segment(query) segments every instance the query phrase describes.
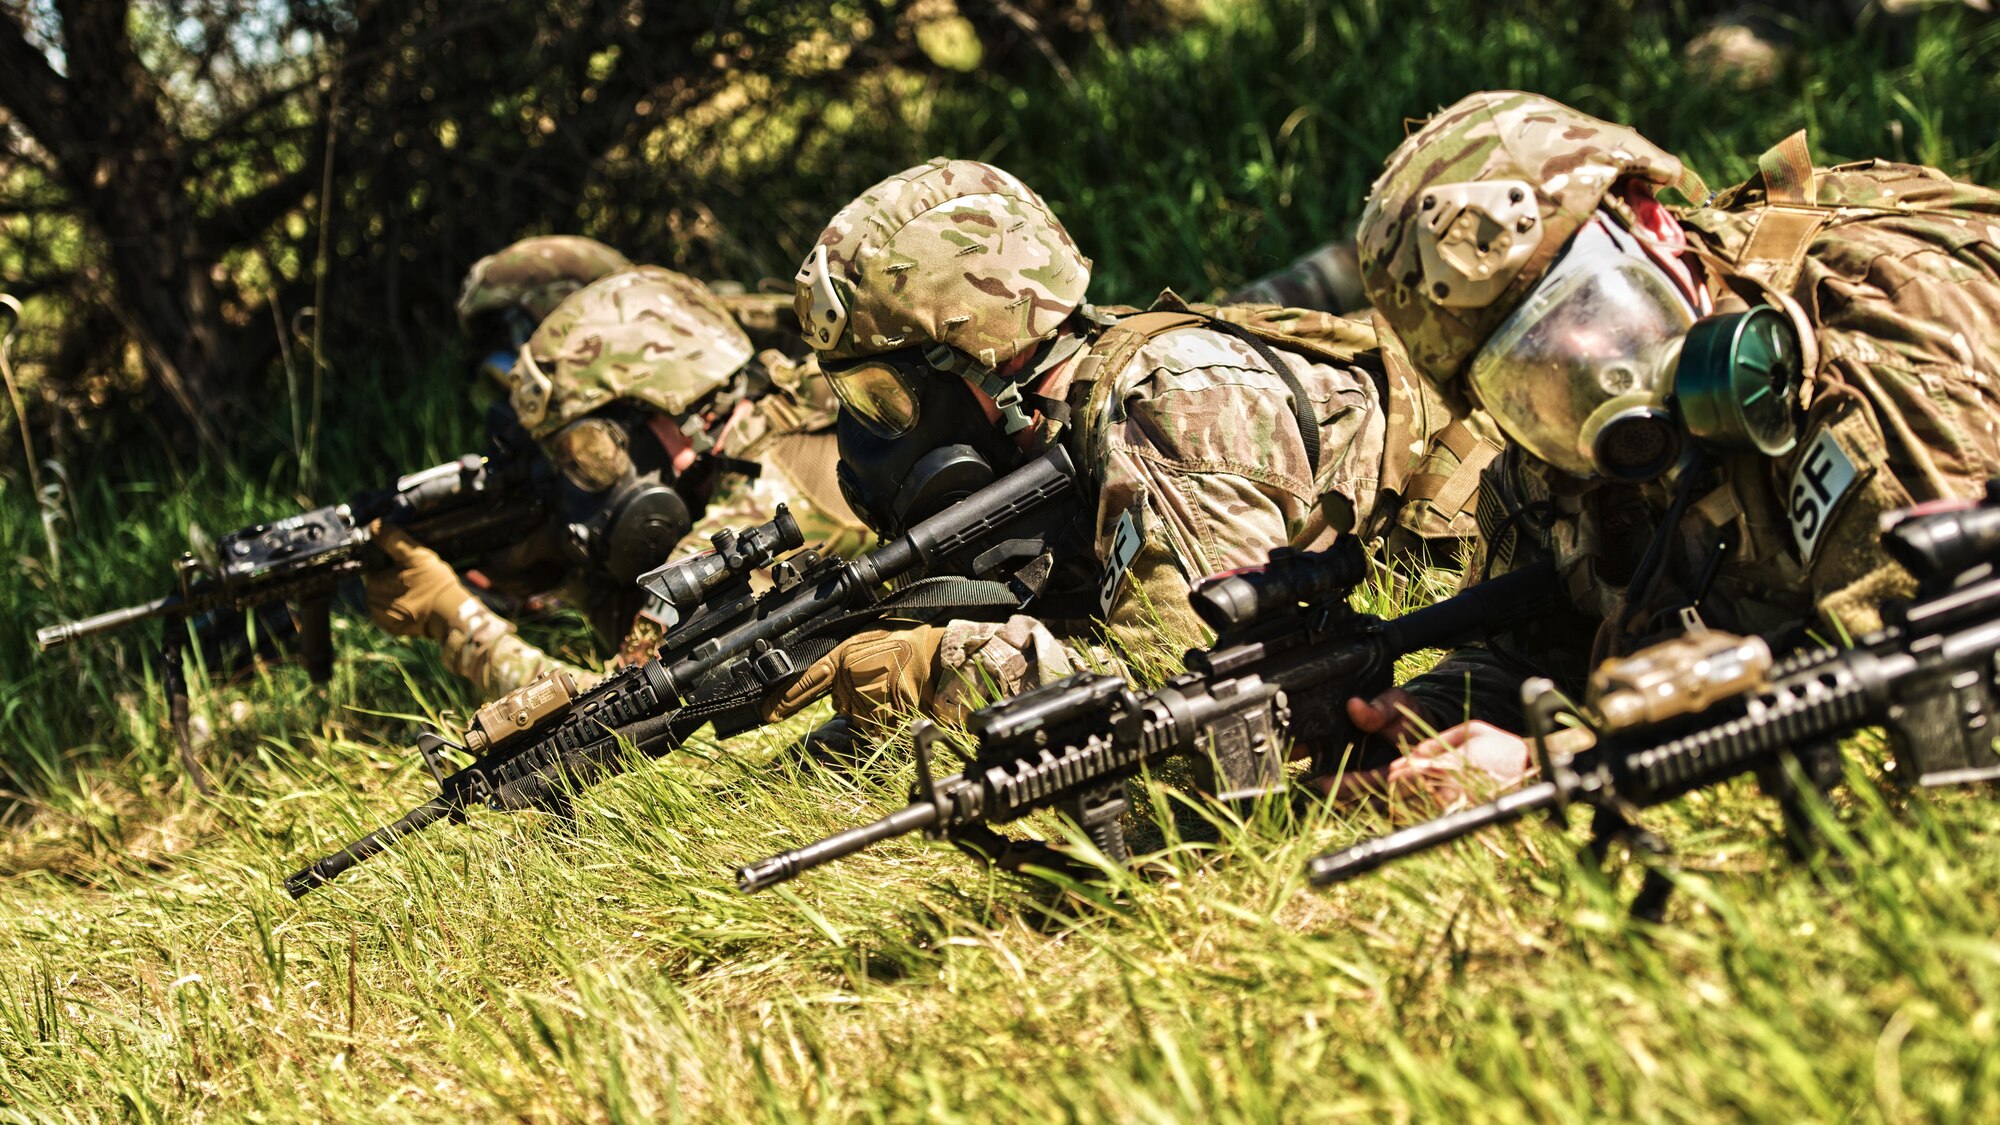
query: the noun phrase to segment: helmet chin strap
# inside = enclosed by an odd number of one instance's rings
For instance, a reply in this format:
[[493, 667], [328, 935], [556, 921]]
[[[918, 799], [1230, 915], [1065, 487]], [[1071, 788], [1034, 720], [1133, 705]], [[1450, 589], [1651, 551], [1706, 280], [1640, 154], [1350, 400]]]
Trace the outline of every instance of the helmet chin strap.
[[965, 353], [944, 344], [933, 345], [925, 351], [925, 360], [935, 370], [961, 377], [985, 394], [1000, 412], [1004, 432], [1011, 437], [1032, 425], [1032, 411], [1047, 402], [1039, 396], [1023, 394], [1022, 387], [1082, 351], [1087, 345], [1086, 337], [1065, 332], [1045, 346], [1032, 364], [1022, 371], [1010, 376], [1001, 374], [993, 367], [980, 363]]

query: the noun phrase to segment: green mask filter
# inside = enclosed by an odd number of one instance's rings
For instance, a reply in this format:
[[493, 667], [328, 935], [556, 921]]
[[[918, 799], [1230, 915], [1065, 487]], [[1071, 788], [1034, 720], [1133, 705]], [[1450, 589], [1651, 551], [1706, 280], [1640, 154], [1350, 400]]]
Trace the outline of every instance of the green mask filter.
[[1698, 443], [1716, 453], [1759, 453], [1776, 458], [1790, 451], [1796, 443], [1798, 429], [1794, 403], [1803, 375], [1800, 345], [1789, 319], [1768, 304], [1740, 312], [1710, 316], [1697, 321], [1687, 333], [1675, 375], [1675, 396], [1683, 425]]

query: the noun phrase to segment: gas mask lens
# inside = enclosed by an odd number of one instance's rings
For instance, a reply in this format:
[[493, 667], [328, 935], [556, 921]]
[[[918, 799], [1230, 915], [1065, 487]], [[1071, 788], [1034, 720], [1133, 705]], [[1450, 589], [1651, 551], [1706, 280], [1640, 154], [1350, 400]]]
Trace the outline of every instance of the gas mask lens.
[[1645, 479], [1667, 470], [1680, 453], [1679, 430], [1668, 407], [1674, 365], [1694, 315], [1687, 299], [1631, 236], [1601, 215], [1578, 234], [1565, 255], [1474, 358], [1468, 371], [1472, 392], [1507, 434], [1531, 454], [1573, 476]]
[[633, 472], [633, 464], [627, 447], [624, 429], [611, 421], [600, 418], [585, 418], [566, 426], [547, 438], [545, 447], [550, 460], [573, 485], [587, 493], [601, 492]]
[[887, 439], [902, 437], [910, 432], [919, 420], [923, 381], [931, 377], [930, 369], [917, 352], [907, 356], [899, 354], [873, 356], [839, 365], [827, 365], [827, 376], [844, 410], [877, 436]]

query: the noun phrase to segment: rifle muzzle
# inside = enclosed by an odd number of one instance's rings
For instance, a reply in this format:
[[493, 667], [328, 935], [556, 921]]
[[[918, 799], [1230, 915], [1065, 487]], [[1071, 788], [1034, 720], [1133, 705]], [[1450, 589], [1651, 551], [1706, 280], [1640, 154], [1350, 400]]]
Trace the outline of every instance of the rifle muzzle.
[[43, 627], [37, 630], [36, 639], [39, 651], [45, 651], [98, 634], [116, 630], [133, 623], [157, 617], [172, 609], [180, 601], [176, 595], [169, 595], [149, 603], [115, 610], [76, 620]]
[[1492, 801], [1313, 858], [1307, 865], [1307, 877], [1314, 886], [1325, 886], [1349, 880], [1376, 869], [1393, 860], [1441, 846], [1491, 826], [1512, 822], [1529, 814], [1558, 804], [1562, 796], [1556, 783], [1541, 782]]
[[858, 852], [881, 840], [926, 829], [937, 823], [937, 808], [929, 802], [915, 804], [870, 824], [842, 832], [819, 842], [786, 852], [738, 869], [737, 882], [740, 891], [750, 893], [788, 881], [807, 870]]
[[297, 900], [358, 864], [393, 845], [400, 838], [453, 815], [455, 807], [447, 798], [440, 796], [417, 807], [394, 823], [367, 835], [345, 848], [321, 859], [287, 877], [285, 887], [292, 899]]

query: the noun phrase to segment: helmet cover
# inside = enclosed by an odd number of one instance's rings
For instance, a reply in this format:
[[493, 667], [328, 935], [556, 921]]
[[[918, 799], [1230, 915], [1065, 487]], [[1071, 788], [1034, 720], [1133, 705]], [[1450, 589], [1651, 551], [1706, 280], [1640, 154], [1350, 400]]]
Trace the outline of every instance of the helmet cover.
[[649, 266], [618, 272], [594, 282], [566, 299], [535, 332], [515, 363], [510, 401], [530, 435], [540, 440], [572, 421], [617, 401], [633, 402], [678, 419], [714, 391], [728, 383], [753, 355], [751, 343], [732, 317], [698, 280], [662, 268]]
[[807, 340], [823, 360], [849, 359], [916, 345], [945, 344], [988, 368], [997, 367], [1052, 337], [1085, 295], [1091, 267], [1042, 198], [1011, 174], [983, 162], [937, 159], [881, 181], [834, 215], [795, 278], [794, 308]]
[[1634, 176], [1658, 188], [1693, 182], [1679, 160], [1629, 128], [1602, 121], [1538, 95], [1515, 91], [1472, 94], [1436, 115], [1395, 150], [1371, 190], [1357, 232], [1362, 276], [1370, 299], [1404, 342], [1414, 365], [1459, 409], [1470, 405], [1457, 384], [1468, 362], [1528, 295], [1619, 181]]

